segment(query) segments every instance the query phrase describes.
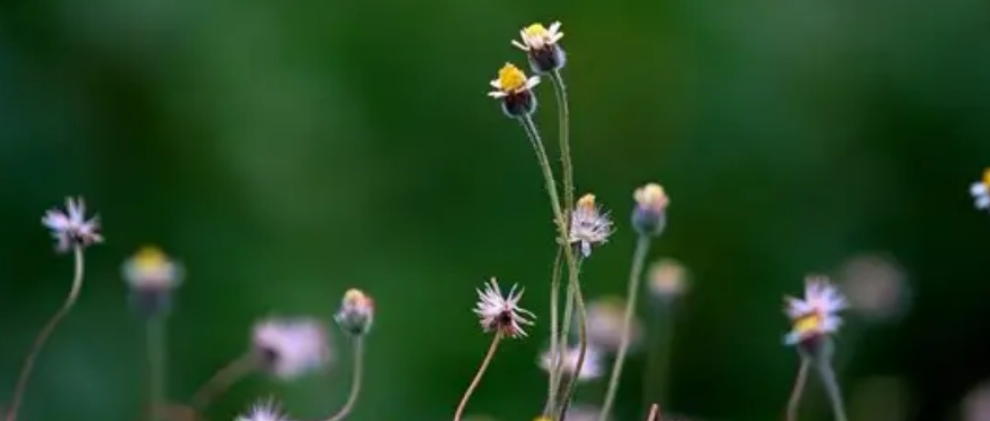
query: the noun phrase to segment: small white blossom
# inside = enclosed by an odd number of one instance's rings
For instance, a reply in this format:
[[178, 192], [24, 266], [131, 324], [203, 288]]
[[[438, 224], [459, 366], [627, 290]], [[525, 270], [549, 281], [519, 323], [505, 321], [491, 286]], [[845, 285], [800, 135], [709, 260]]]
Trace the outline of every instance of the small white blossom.
[[839, 331], [842, 321], [837, 313], [846, 308], [848, 304], [844, 296], [829, 282], [828, 278], [820, 276], [809, 276], [806, 280], [805, 295], [803, 300], [792, 297], [785, 297], [785, 313], [792, 321], [793, 325], [792, 330], [785, 338], [785, 343], [791, 345], [796, 344], [806, 339], [833, 333]]
[[549, 47], [553, 47], [563, 38], [564, 33], [560, 31], [561, 26], [561, 22], [554, 22], [548, 29], [541, 24], [536, 23], [524, 28], [520, 32], [522, 42], [515, 40], [511, 41], [513, 45], [522, 50], [528, 52], [532, 50], [541, 50]]
[[306, 318], [298, 319], [268, 319], [257, 324], [254, 329], [253, 336], [254, 351], [258, 353], [265, 367], [276, 376], [288, 380], [294, 378], [316, 369], [328, 363], [330, 353], [324, 328], [319, 322]]
[[990, 210], [990, 168], [988, 168], [980, 181], [972, 184], [970, 189], [971, 194], [974, 198], [976, 208], [983, 210]]
[[595, 204], [595, 195], [587, 194], [578, 200], [571, 221], [569, 237], [572, 244], [580, 244], [582, 255], [586, 258], [590, 256], [593, 246], [605, 243], [612, 232], [612, 222], [607, 213], [602, 213], [600, 208]]
[[481, 326], [485, 332], [497, 331], [510, 338], [525, 337], [527, 333], [523, 330], [522, 325], [533, 325], [534, 323], [531, 319], [536, 317], [533, 313], [518, 306], [519, 301], [523, 295], [524, 290], [517, 290], [517, 285], [513, 285], [507, 296], [503, 296], [496, 279], [492, 278], [486, 285], [484, 290], [477, 289], [479, 300], [474, 311], [479, 317]]
[[75, 247], [83, 247], [104, 242], [100, 232], [100, 227], [98, 215], [86, 220], [85, 209], [85, 204], [82, 198], [74, 199], [70, 197], [66, 199], [66, 209], [52, 209], [47, 211], [41, 221], [44, 226], [50, 229], [53, 237], [56, 241], [56, 249], [60, 252], [66, 252]]
[[[588, 346], [585, 351], [585, 354], [580, 371], [577, 376], [578, 381], [585, 381], [599, 378], [603, 373], [604, 369], [602, 361], [602, 354], [595, 348]], [[575, 346], [570, 349], [563, 350], [562, 363], [563, 372], [569, 376], [573, 376], [577, 365], [580, 352], [579, 347]], [[541, 355], [540, 361], [540, 365], [543, 370], [549, 372], [553, 370], [556, 363], [549, 349]]]
[[277, 404], [272, 399], [254, 404], [248, 412], [237, 417], [236, 421], [289, 421], [288, 417], [282, 413]]

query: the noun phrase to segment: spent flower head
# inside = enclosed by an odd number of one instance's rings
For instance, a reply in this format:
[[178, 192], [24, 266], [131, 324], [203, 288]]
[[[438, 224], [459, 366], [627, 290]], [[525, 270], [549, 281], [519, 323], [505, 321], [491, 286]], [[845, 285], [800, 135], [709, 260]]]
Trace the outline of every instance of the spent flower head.
[[541, 80], [538, 76], [529, 77], [521, 70], [511, 63], [506, 63], [499, 71], [496, 79], [492, 80], [490, 84], [495, 90], [488, 93], [490, 97], [500, 100], [503, 111], [509, 118], [517, 118], [529, 116], [535, 111], [537, 103], [532, 90]]
[[974, 198], [976, 208], [983, 210], [990, 210], [990, 168], [987, 168], [984, 172], [983, 176], [981, 180], [972, 184], [971, 187], [971, 193]]
[[374, 303], [372, 299], [360, 289], [352, 289], [347, 290], [342, 300], [341, 306], [335, 316], [336, 322], [348, 333], [354, 336], [361, 336], [365, 334], [370, 330], [373, 323], [374, 315]]
[[832, 285], [827, 277], [813, 275], [806, 278], [804, 299], [787, 296], [785, 298], [785, 313], [792, 322], [792, 330], [785, 337], [785, 343], [789, 345], [811, 345], [838, 331], [842, 322], [838, 312], [846, 308], [848, 304], [845, 298], [834, 285]]
[[280, 409], [278, 404], [274, 400], [271, 399], [255, 403], [246, 414], [239, 415], [235, 421], [289, 421], [289, 419]]
[[541, 74], [558, 70], [564, 66], [566, 61], [566, 56], [563, 50], [558, 44], [564, 33], [560, 31], [561, 22], [554, 22], [548, 29], [539, 23], [532, 24], [520, 30], [521, 42], [513, 39], [512, 44], [526, 52], [532, 69], [536, 73]]
[[326, 365], [329, 361], [330, 352], [324, 328], [318, 321], [308, 318], [295, 318], [291, 319], [271, 318], [260, 322], [254, 327], [253, 336], [253, 349], [263, 368], [280, 378], [290, 380]]
[[[595, 348], [590, 346], [586, 348], [584, 359], [581, 368], [576, 377], [578, 381], [587, 381], [599, 378], [604, 372], [602, 353]], [[561, 367], [565, 375], [572, 377], [574, 376], [580, 354], [580, 349], [576, 345], [570, 348], [559, 351], [562, 356]], [[540, 357], [540, 367], [545, 371], [550, 372], [555, 369], [556, 362], [550, 350], [546, 350]]]
[[669, 199], [664, 190], [659, 184], [654, 183], [650, 183], [635, 190], [634, 197], [636, 204], [632, 216], [632, 224], [635, 230], [641, 235], [657, 236], [662, 233], [666, 225], [666, 210], [669, 204]]
[[56, 250], [63, 253], [77, 247], [85, 248], [90, 245], [104, 242], [100, 231], [100, 224], [98, 215], [87, 219], [85, 213], [85, 203], [82, 197], [77, 198], [67, 197], [65, 210], [56, 208], [47, 211], [41, 220], [43, 225], [50, 229], [53, 237], [56, 241]]
[[586, 194], [578, 200], [571, 219], [569, 238], [570, 243], [579, 245], [582, 255], [586, 258], [590, 256], [593, 246], [604, 244], [612, 233], [612, 222], [607, 213], [603, 213], [601, 209], [596, 203], [594, 194]]
[[509, 338], [526, 337], [526, 333], [523, 329], [523, 325], [533, 325], [534, 314], [518, 305], [519, 301], [524, 294], [524, 290], [520, 289], [514, 284], [507, 295], [503, 297], [497, 279], [493, 278], [485, 284], [485, 288], [477, 290], [479, 298], [474, 311], [479, 316], [481, 328], [486, 332], [495, 331]]
[[139, 313], [146, 317], [160, 315], [168, 312], [171, 306], [171, 292], [182, 283], [184, 273], [183, 268], [158, 248], [154, 246], [144, 246], [123, 264], [123, 277], [130, 287], [132, 304]]

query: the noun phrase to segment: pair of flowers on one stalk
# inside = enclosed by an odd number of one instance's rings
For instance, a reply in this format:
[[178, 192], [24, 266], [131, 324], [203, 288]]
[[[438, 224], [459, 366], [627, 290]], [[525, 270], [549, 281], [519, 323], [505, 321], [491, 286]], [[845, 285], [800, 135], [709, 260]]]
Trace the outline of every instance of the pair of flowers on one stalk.
[[[561, 23], [556, 21], [547, 28], [537, 22], [521, 30], [521, 42], [513, 39], [512, 44], [527, 53], [530, 66], [534, 73], [541, 74], [559, 71], [566, 63], [566, 54], [558, 44], [565, 34], [560, 31]], [[498, 77], [490, 82], [491, 87], [496, 89], [487, 95], [501, 101], [503, 110], [507, 116], [514, 118], [528, 116], [536, 110], [537, 101], [531, 90], [540, 83], [540, 76], [528, 76], [520, 69], [512, 63], [507, 63], [498, 71]]]

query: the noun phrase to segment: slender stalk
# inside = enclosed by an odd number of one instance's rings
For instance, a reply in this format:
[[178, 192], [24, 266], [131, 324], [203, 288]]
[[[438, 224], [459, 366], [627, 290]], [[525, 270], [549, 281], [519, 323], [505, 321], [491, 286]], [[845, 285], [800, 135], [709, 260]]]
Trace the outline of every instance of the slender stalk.
[[558, 343], [559, 339], [558, 313], [559, 299], [560, 278], [562, 267], [563, 251], [558, 249], [554, 262], [551, 281], [551, 295], [550, 302], [551, 324], [550, 350], [551, 360], [551, 367], [549, 367], [548, 396], [543, 412], [545, 418], [550, 416], [556, 398], [559, 382], [559, 372], [558, 368], [561, 359], [560, 348]]
[[562, 167], [564, 189], [563, 190], [565, 215], [570, 216], [574, 203], [574, 175], [569, 142], [569, 107], [566, 86], [559, 69], [552, 71], [550, 77], [554, 89], [558, 106], [559, 142], [560, 156]]
[[[578, 356], [573, 373], [580, 373], [584, 363], [587, 350], [587, 327], [586, 323], [587, 315], [582, 293], [576, 278], [573, 278], [568, 290], [573, 292], [574, 302], [577, 310], [578, 320], [579, 349]], [[558, 421], [564, 421], [573, 395], [577, 385], [578, 379], [578, 375], [573, 375], [570, 379], [567, 387], [561, 399]]]
[[652, 403], [647, 419], [647, 421], [658, 421], [659, 413], [659, 405], [655, 403], [653, 405]]
[[253, 355], [247, 354], [234, 359], [215, 373], [210, 379], [201, 386], [194, 395], [191, 401], [194, 408], [201, 411], [206, 409], [218, 396], [227, 390], [234, 384], [254, 371], [257, 367], [257, 361]]
[[166, 401], [167, 380], [166, 376], [167, 356], [166, 317], [162, 315], [157, 315], [149, 318], [146, 322], [146, 343], [149, 367], [149, 420], [156, 421], [163, 419], [160, 415], [159, 408], [164, 408]]
[[461, 421], [465, 407], [467, 403], [477, 387], [495, 354], [503, 336], [501, 331], [497, 331], [494, 336], [488, 351], [476, 374], [462, 398], [455, 413], [454, 421]]
[[[569, 283], [566, 293], [566, 302], [563, 317], [564, 322], [559, 342], [559, 348], [562, 353], [567, 351], [570, 347], [570, 333], [573, 323], [573, 316], [575, 307], [576, 295], [574, 285]], [[555, 407], [556, 414], [560, 414], [562, 410], [566, 411], [566, 404], [573, 392], [571, 385], [575, 383], [564, 372], [564, 359], [562, 358], [556, 363], [555, 370], [558, 372], [556, 389], [558, 394], [562, 399], [560, 404]], [[580, 343], [583, 334], [579, 331], [579, 361], [583, 367], [584, 358], [580, 349]], [[579, 258], [577, 264], [579, 273], [583, 259]], [[567, 385], [561, 385], [566, 379], [567, 379]], [[580, 368], [574, 367], [575, 372]]]
[[334, 415], [326, 419], [326, 421], [339, 421], [345, 418], [353, 409], [357, 401], [360, 394], [362, 384], [364, 351], [363, 338], [360, 336], [355, 336], [353, 340], [354, 363], [353, 374], [351, 389], [349, 396], [344, 406]]
[[802, 357], [802, 361], [800, 365], [788, 403], [786, 411], [786, 421], [797, 421], [799, 406], [811, 364], [810, 358]]
[[632, 262], [627, 294], [627, 301], [624, 316], [623, 329], [620, 338], [620, 344], [613, 367], [605, 399], [598, 420], [605, 421], [612, 408], [621, 377], [624, 360], [628, 350], [632, 320], [634, 316], [640, 285], [642, 271], [651, 243], [651, 237], [641, 234], [638, 239]]
[[821, 361], [816, 363], [819, 375], [831, 403], [833, 411], [836, 421], [848, 421], [840, 388], [836, 378], [835, 373], [828, 361]]
[[22, 368], [9, 409], [6, 415], [6, 421], [16, 421], [18, 413], [28, 381], [30, 377], [37, 358], [48, 339], [62, 319], [70, 313], [78, 298], [83, 284], [84, 274], [84, 259], [83, 248], [78, 245], [74, 247], [75, 269], [73, 281], [70, 291], [63, 305], [51, 318], [38, 334]]

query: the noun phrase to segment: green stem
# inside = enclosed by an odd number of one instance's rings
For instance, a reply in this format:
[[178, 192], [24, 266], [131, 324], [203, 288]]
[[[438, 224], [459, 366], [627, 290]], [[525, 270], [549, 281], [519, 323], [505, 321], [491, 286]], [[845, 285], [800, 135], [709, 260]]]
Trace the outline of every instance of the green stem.
[[476, 374], [462, 398], [454, 415], [454, 421], [461, 421], [466, 405], [482, 378], [494, 356], [503, 336], [501, 329], [495, 333], [489, 349]]
[[353, 409], [358, 399], [361, 390], [363, 374], [363, 364], [364, 354], [363, 337], [357, 336], [353, 339], [354, 355], [354, 363], [353, 376], [350, 394], [345, 404], [337, 413], [325, 421], [339, 421], [345, 418]]
[[574, 303], [577, 309], [578, 321], [579, 347], [578, 358], [575, 366], [573, 370], [574, 375], [570, 377], [569, 381], [561, 400], [558, 420], [564, 421], [578, 382], [578, 378], [584, 363], [587, 350], [587, 317], [586, 308], [581, 290], [576, 277], [573, 277], [570, 289], [573, 291]]
[[257, 358], [253, 355], [249, 354], [237, 358], [233, 360], [214, 374], [211, 378], [198, 389], [191, 400], [193, 408], [200, 411], [205, 410], [219, 395], [227, 390], [235, 383], [254, 371], [258, 366]]
[[622, 372], [623, 364], [628, 350], [631, 327], [635, 311], [643, 267], [651, 244], [651, 238], [641, 234], [638, 239], [633, 258], [628, 286], [626, 308], [625, 308], [623, 328], [620, 338], [620, 345], [617, 352], [605, 398], [598, 421], [605, 421], [608, 417], [614, 402]]
[[836, 421], [848, 421], [846, 414], [840, 387], [836, 378], [835, 373], [828, 361], [821, 361], [816, 364], [818, 372], [830, 401]]
[[562, 165], [563, 180], [564, 186], [564, 204], [565, 215], [570, 215], [574, 202], [574, 180], [569, 141], [569, 107], [566, 86], [559, 69], [552, 71], [550, 77], [554, 89], [558, 106], [559, 139], [560, 157]]
[[795, 381], [788, 403], [786, 411], [786, 421], [796, 421], [798, 416], [799, 406], [806, 382], [808, 372], [810, 368], [811, 362], [810, 358], [802, 357], [802, 361], [796, 377]]
[[166, 403], [167, 380], [166, 376], [167, 356], [166, 317], [160, 315], [149, 318], [146, 322], [146, 343], [149, 367], [149, 420], [154, 421], [162, 419], [160, 415]]
[[554, 262], [552, 271], [550, 308], [551, 318], [551, 332], [550, 345], [551, 365], [548, 369], [549, 378], [548, 385], [548, 397], [543, 412], [543, 417], [546, 418], [550, 416], [553, 409], [559, 385], [558, 367], [560, 363], [560, 350], [558, 342], [559, 334], [558, 318], [559, 294], [561, 269], [563, 258], [563, 251], [558, 249]]

